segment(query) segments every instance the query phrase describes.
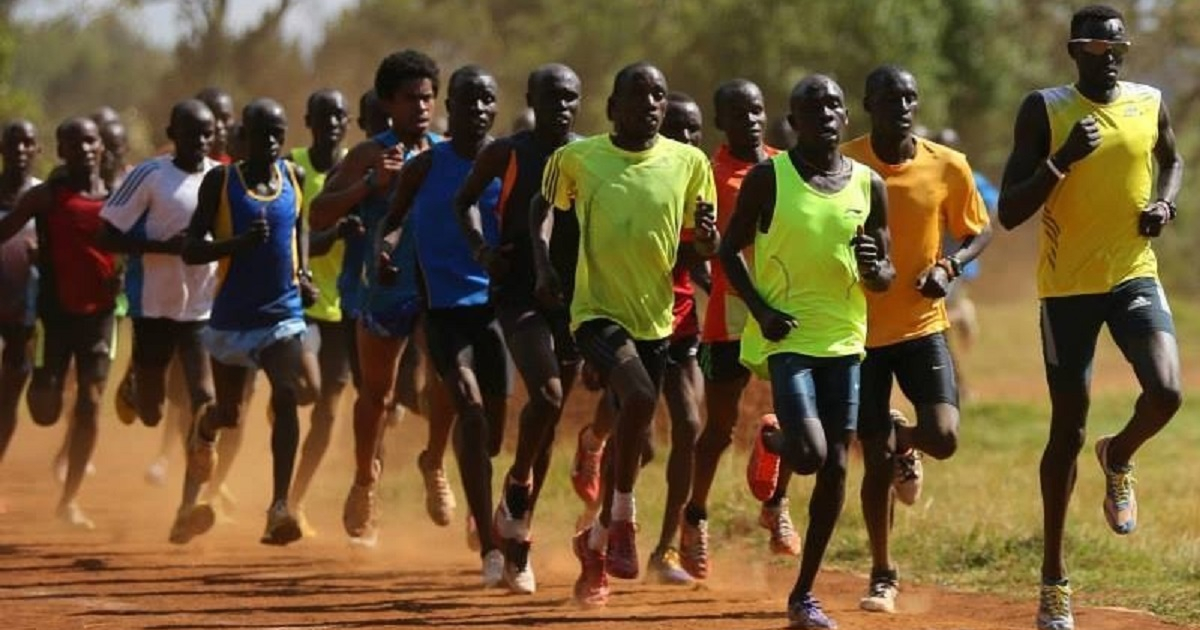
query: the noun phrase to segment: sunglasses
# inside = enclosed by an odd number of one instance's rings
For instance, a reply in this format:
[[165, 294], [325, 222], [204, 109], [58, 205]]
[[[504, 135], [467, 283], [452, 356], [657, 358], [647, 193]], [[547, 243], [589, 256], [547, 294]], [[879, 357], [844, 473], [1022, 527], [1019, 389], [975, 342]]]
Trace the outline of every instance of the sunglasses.
[[1129, 51], [1132, 45], [1131, 41], [1116, 41], [1099, 39], [1083, 38], [1070, 39], [1067, 43], [1077, 45], [1084, 53], [1096, 56], [1101, 56], [1111, 51], [1115, 57], [1120, 58], [1126, 55]]

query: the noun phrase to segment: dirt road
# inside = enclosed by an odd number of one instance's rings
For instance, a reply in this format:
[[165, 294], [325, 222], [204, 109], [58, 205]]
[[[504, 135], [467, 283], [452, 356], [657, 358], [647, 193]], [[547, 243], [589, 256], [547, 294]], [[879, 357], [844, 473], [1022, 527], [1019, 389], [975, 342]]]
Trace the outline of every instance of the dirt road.
[[[349, 549], [340, 533], [339, 518], [348, 446], [341, 436], [308, 509], [322, 535], [281, 550], [257, 544], [266, 498], [265, 476], [269, 465], [262, 424], [247, 436], [245, 452], [233, 474], [241, 496], [235, 524], [224, 524], [186, 548], [171, 547], [165, 539], [178, 494], [178, 460], [167, 488], [147, 486], [140, 476], [158, 444], [158, 434], [141, 427], [123, 427], [108, 419], [104, 425], [96, 458], [97, 474], [86, 481], [81, 501], [99, 527], [93, 532], [68, 531], [51, 518], [58, 490], [48, 466], [63, 429], [38, 429], [23, 421], [0, 475], [0, 630], [23, 628], [348, 628], [371, 627], [644, 629], [649, 628], [779, 628], [787, 625], [782, 606], [795, 570], [791, 562], [773, 562], [733, 549], [717, 550], [715, 576], [704, 588], [681, 589], [614, 581], [614, 598], [606, 610], [582, 611], [570, 604], [570, 588], [578, 568], [568, 551], [571, 514], [543, 514], [533, 557], [541, 588], [535, 597], [519, 597], [478, 588], [478, 561], [465, 549], [461, 526], [438, 529], [421, 514], [412, 465], [398, 466], [390, 473], [409, 480], [386, 493], [382, 547], [370, 553]], [[885, 617], [857, 611], [865, 577], [827, 571], [818, 582], [818, 594], [844, 630], [989, 630], [1033, 628], [1034, 603], [906, 585], [899, 614]], [[1091, 630], [1154, 630], [1174, 627], [1137, 612], [1083, 609], [1078, 612], [1079, 627]], [[418, 420], [393, 440], [397, 462], [411, 462], [411, 444], [423, 438], [424, 428]]]

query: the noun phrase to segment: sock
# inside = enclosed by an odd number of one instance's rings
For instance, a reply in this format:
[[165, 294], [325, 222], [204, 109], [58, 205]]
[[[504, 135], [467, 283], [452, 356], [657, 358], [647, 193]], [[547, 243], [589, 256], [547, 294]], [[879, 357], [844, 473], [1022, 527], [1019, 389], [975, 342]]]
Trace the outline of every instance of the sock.
[[530, 483], [520, 483], [508, 475], [505, 486], [505, 504], [512, 519], [516, 520], [520, 520], [524, 518], [528, 509], [529, 499], [532, 487]]
[[706, 509], [694, 505], [690, 503], [685, 507], [684, 516], [688, 523], [692, 525], [697, 525], [702, 521], [707, 520], [707, 513]]
[[614, 490], [612, 508], [612, 520], [617, 521], [636, 522], [636, 512], [633, 492], [625, 493]]
[[607, 549], [608, 535], [607, 528], [602, 525], [597, 519], [589, 529], [587, 542], [588, 548], [594, 551], [605, 553]]

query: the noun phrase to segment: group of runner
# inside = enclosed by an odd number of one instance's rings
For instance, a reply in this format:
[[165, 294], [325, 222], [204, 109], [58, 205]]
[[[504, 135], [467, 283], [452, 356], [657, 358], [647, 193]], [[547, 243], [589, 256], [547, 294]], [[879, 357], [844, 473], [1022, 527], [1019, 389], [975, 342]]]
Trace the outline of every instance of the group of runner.
[[[767, 114], [760, 87], [741, 78], [720, 84], [713, 96], [715, 126], [723, 136], [711, 159], [699, 149], [703, 110], [692, 96], [670, 91], [664, 73], [644, 61], [618, 71], [606, 103], [611, 131], [581, 139], [572, 131], [584, 90], [570, 67], [549, 63], [530, 72], [525, 96], [533, 127], [492, 139], [499, 94], [496, 78], [478, 65], [455, 69], [445, 84], [446, 138], [430, 130], [442, 87], [439, 66], [424, 53], [406, 50], [385, 57], [359, 105], [364, 141], [343, 150], [350, 113], [341, 92], [314, 91], [304, 112], [310, 146], [284, 152], [289, 118], [275, 100], [255, 98], [234, 122], [230, 96], [212, 88], [174, 106], [167, 131], [174, 150], [130, 169], [123, 166], [124, 132], [112, 111], [64, 121], [55, 133], [60, 166], [42, 183], [31, 176], [38, 134], [26, 120], [0, 129], [3, 361], [0, 370], [0, 454], [8, 444], [25, 380], [30, 414], [41, 425], [61, 416], [69, 364], [76, 366], [60, 518], [76, 527], [94, 527], [75, 501], [94, 449], [100, 400], [114, 350], [118, 306], [133, 320], [132, 362], [116, 396], [124, 418], [158, 426], [170, 398], [181, 410], [148, 477], [163, 480], [169, 445], [182, 435], [188, 463], [170, 542], [182, 545], [209, 530], [232, 497], [224, 485], [258, 369], [269, 381], [273, 493], [262, 543], [284, 546], [312, 532], [303, 508], [347, 385], [354, 382], [355, 469], [342, 520], [352, 543], [372, 547], [378, 538], [383, 431], [409, 408], [430, 419], [428, 443], [418, 458], [430, 519], [448, 526], [457, 507], [442, 466], [451, 437], [467, 504], [469, 544], [480, 552], [483, 584], [532, 594], [531, 529], [565, 401], [578, 380], [602, 392], [594, 420], [578, 433], [570, 481], [586, 507], [572, 545], [581, 566], [573, 595], [586, 607], [608, 603], [608, 577], [639, 577], [635, 485], [653, 453], [650, 425], [661, 393], [672, 421], [664, 522], [646, 567], [650, 580], [683, 585], [710, 576], [709, 493], [740, 419], [741, 397], [753, 374], [770, 381], [774, 411], [760, 419], [746, 476], [773, 554], [800, 556], [800, 572], [787, 602], [793, 628], [836, 628], [813, 594], [816, 577], [845, 500], [848, 448], [857, 434], [866, 462], [860, 497], [873, 561], [863, 610], [893, 612], [901, 582], [889, 547], [894, 499], [911, 506], [921, 494], [923, 456], [946, 460], [957, 449], [960, 415], [944, 297], [993, 236], [986, 209], [965, 156], [914, 133], [918, 80], [903, 67], [883, 65], [866, 76], [863, 103], [870, 133], [846, 141], [849, 104], [836, 80], [816, 74], [797, 82], [788, 101], [793, 147], [765, 145]], [[1178, 353], [1150, 242], [1174, 217], [1181, 170], [1165, 105], [1154, 88], [1117, 80], [1129, 42], [1120, 12], [1094, 4], [1075, 13], [1067, 49], [1078, 69], [1077, 83], [1031, 93], [1021, 108], [999, 199], [999, 221], [1010, 229], [1043, 210], [1039, 275], [1044, 353], [1053, 412], [1042, 472], [1046, 548], [1037, 626], [1049, 630], [1074, 628], [1061, 539], [1087, 412], [1090, 365], [1100, 326], [1107, 323], [1144, 389], [1128, 427], [1095, 446], [1106, 480], [1105, 513], [1113, 530], [1126, 535], [1136, 526], [1131, 456], [1174, 415], [1180, 404]], [[493, 464], [505, 430], [510, 356], [527, 389], [513, 462], [493, 497]], [[792, 475], [815, 475], [803, 538], [791, 521], [786, 488]], [[912, 420], [891, 407], [893, 379], [916, 411]], [[302, 449], [298, 406], [314, 407]], [[710, 294], [702, 317], [694, 286]], [[26, 346], [37, 337], [36, 367]]]

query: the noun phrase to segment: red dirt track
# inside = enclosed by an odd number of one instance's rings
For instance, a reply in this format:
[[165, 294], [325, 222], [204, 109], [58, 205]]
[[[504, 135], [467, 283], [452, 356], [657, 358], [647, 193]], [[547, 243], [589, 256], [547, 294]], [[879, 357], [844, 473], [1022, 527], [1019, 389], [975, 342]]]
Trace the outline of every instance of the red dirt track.
[[[165, 538], [178, 496], [179, 456], [167, 488], [152, 488], [140, 478], [158, 444], [158, 434], [142, 427], [124, 427], [106, 417], [95, 462], [99, 473], [85, 481], [80, 503], [99, 525], [95, 532], [68, 531], [51, 517], [58, 490], [48, 468], [63, 429], [37, 429], [23, 419], [0, 473], [0, 629], [33, 628], [364, 628], [368, 627], [686, 629], [783, 628], [787, 623], [782, 609], [796, 566], [717, 550], [715, 576], [702, 588], [684, 589], [614, 581], [614, 596], [608, 609], [584, 612], [570, 602], [571, 585], [578, 569], [569, 552], [570, 514], [544, 514], [532, 559], [541, 584], [538, 594], [527, 598], [479, 589], [477, 558], [464, 547], [461, 525], [440, 530], [429, 523], [409, 482], [400, 500], [385, 493], [382, 544], [374, 553], [350, 549], [344, 541], [339, 524], [348, 448], [347, 424], [341, 424], [327, 467], [320, 472], [308, 512], [322, 535], [281, 550], [258, 545], [269, 464], [264, 423], [252, 428], [232, 477], [241, 502], [234, 525], [223, 525], [184, 548], [170, 546]], [[857, 611], [857, 602], [865, 586], [865, 577], [828, 571], [818, 580], [818, 594], [844, 630], [989, 630], [1033, 628], [1034, 598], [1017, 601], [905, 585], [899, 614], [882, 617]], [[1090, 630], [1152, 630], [1176, 628], [1137, 612], [1086, 609], [1078, 611], [1078, 627]], [[415, 477], [410, 444], [424, 440], [424, 422], [417, 419], [402, 426], [389, 476]], [[643, 556], [653, 541], [649, 527], [641, 535]], [[465, 507], [458, 487], [460, 519]]]

